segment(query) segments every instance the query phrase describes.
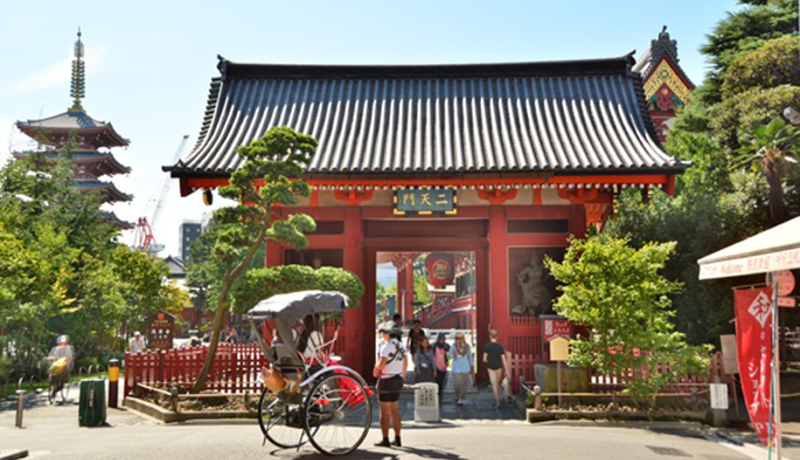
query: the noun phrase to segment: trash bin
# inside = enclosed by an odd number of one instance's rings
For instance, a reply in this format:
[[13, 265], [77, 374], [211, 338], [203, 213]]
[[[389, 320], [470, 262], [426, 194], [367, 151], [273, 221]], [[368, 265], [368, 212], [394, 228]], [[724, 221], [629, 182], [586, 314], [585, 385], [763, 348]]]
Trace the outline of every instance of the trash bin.
[[88, 427], [105, 425], [106, 420], [105, 379], [85, 379], [80, 382], [79, 415], [79, 425]]
[[416, 422], [437, 422], [441, 421], [439, 407], [438, 384], [430, 382], [415, 384], [415, 399], [414, 418]]

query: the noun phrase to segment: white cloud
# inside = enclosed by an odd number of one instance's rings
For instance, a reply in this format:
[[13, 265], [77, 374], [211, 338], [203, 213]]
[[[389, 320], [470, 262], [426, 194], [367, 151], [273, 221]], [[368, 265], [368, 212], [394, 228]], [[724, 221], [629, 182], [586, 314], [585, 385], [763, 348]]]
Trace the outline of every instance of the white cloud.
[[[9, 87], [4, 93], [5, 96], [13, 96], [55, 88], [67, 87], [71, 77], [71, 68], [72, 56], [71, 56], [33, 72], [23, 77]], [[93, 74], [97, 72], [101, 67], [102, 58], [104, 54], [104, 46], [97, 44], [92, 44], [91, 48], [87, 48], [85, 57], [86, 65]]]

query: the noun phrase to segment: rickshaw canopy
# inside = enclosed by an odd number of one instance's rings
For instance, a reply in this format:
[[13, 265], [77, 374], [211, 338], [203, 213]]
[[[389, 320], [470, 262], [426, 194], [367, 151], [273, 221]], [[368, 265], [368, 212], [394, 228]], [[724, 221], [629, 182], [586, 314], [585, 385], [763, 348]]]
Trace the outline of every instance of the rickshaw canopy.
[[265, 319], [276, 319], [291, 325], [310, 314], [343, 312], [349, 307], [349, 299], [345, 294], [335, 291], [328, 291], [310, 290], [276, 295], [260, 301], [257, 305], [248, 311], [248, 319], [254, 320]]

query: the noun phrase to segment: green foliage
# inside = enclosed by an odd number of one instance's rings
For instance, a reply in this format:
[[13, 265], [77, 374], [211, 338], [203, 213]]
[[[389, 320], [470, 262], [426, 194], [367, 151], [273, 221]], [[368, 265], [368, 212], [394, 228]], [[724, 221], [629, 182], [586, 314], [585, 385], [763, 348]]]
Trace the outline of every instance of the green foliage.
[[732, 62], [725, 74], [722, 89], [723, 99], [746, 91], [752, 88], [771, 88], [783, 85], [800, 85], [800, 36], [794, 35], [787, 35], [782, 37], [770, 40], [752, 52], [741, 55]]
[[[193, 386], [194, 391], [202, 391], [215, 356], [225, 311], [228, 306], [229, 293], [238, 279], [248, 268], [254, 256], [264, 245], [267, 240], [287, 244], [300, 251], [308, 245], [305, 234], [312, 232], [317, 228], [312, 218], [306, 215], [296, 214], [284, 217], [275, 212], [275, 207], [296, 205], [299, 199], [310, 195], [310, 187], [302, 178], [305, 168], [312, 160], [317, 144], [313, 137], [296, 132], [288, 127], [272, 127], [263, 136], [236, 150], [245, 162], [230, 176], [229, 184], [218, 189], [221, 196], [238, 201], [237, 205], [221, 208], [215, 211], [214, 218], [218, 225], [211, 251], [213, 263], [222, 267], [219, 289], [215, 292], [216, 302], [215, 314], [208, 354], [203, 367]], [[208, 273], [214, 273], [214, 269], [210, 268]]]
[[660, 191], [654, 192], [652, 198], [645, 202], [637, 192], [631, 191], [621, 194], [617, 216], [604, 228], [604, 235], [613, 238], [627, 238], [634, 247], [642, 247], [651, 242], [672, 243], [676, 245], [675, 255], [666, 262], [664, 274], [670, 279], [679, 279], [685, 287], [680, 293], [673, 294], [675, 316], [673, 320], [678, 330], [686, 334], [690, 344], [716, 343], [720, 334], [731, 332], [729, 321], [733, 313], [729, 281], [699, 281], [697, 259], [737, 241], [745, 235], [744, 212], [735, 208], [729, 198], [722, 199], [711, 189], [704, 193], [692, 188], [690, 193], [683, 193], [672, 199]]
[[73, 187], [73, 166], [69, 159], [69, 144], [60, 157], [47, 156], [41, 151], [30, 152], [0, 168], [0, 329], [5, 332], [0, 338], [0, 355], [7, 368], [5, 374], [39, 373], [41, 359], [53, 345], [57, 334], [68, 334], [75, 345], [79, 360], [102, 359], [123, 346], [117, 339], [125, 325], [140, 326], [144, 316], [156, 309], [174, 310], [181, 307], [181, 293], [162, 283], [167, 270], [163, 262], [132, 251], [118, 242], [119, 230], [111, 224], [103, 222], [100, 207], [103, 198], [97, 193], [84, 193]]
[[427, 275], [421, 275], [415, 272], [413, 281], [414, 283], [414, 291], [415, 301], [420, 302], [424, 305], [429, 304], [434, 299], [428, 288]]
[[244, 274], [242, 281], [232, 292], [232, 307], [235, 312], [243, 313], [256, 305], [259, 301], [277, 294], [308, 290], [315, 290], [338, 291], [344, 293], [354, 305], [358, 305], [364, 293], [365, 288], [360, 279], [350, 272], [340, 268], [332, 267], [322, 267], [316, 270], [311, 267], [302, 265], [285, 265], [251, 270]]
[[735, 97], [727, 98], [713, 111], [714, 115], [710, 126], [721, 145], [731, 153], [739, 147], [741, 138], [759, 125], [767, 123], [782, 113], [785, 108], [791, 106], [800, 107], [800, 86], [783, 85], [772, 88], [752, 88], [736, 95]]
[[701, 47], [701, 52], [709, 57], [712, 70], [708, 75], [703, 85], [705, 89], [700, 94], [702, 104], [713, 104], [721, 101], [721, 89], [725, 72], [734, 60], [743, 55], [758, 48], [766, 41], [789, 34], [796, 34], [798, 30], [798, 3], [794, 0], [769, 0], [762, 2], [748, 2], [749, 6], [734, 12], [727, 13], [726, 17], [718, 23], [708, 38], [708, 42]]
[[[626, 388], [637, 401], [644, 401], [685, 374], [699, 374], [705, 370], [708, 362], [703, 356], [709, 349], [686, 345], [684, 334], [674, 331], [670, 295], [680, 291], [680, 283], [671, 281], [660, 274], [675, 248], [675, 243], [648, 243], [637, 249], [629, 245], [627, 240], [600, 235], [585, 240], [571, 239], [564, 260], [560, 263], [548, 258], [544, 263], [560, 284], [559, 289], [562, 293], [554, 305], [556, 311], [572, 321], [592, 327], [591, 337], [571, 342], [570, 364], [595, 367], [600, 372], [614, 375], [633, 374]], [[663, 363], [673, 363], [668, 372], [661, 368]]]

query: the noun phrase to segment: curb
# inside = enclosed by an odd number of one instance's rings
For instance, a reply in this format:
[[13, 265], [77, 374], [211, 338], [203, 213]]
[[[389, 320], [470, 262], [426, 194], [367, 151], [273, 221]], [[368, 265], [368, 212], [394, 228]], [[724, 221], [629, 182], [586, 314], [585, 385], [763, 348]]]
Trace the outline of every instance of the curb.
[[194, 420], [220, 420], [231, 419], [254, 418], [256, 417], [254, 412], [246, 411], [218, 411], [196, 412], [184, 412], [176, 413], [165, 409], [159, 406], [138, 398], [132, 397], [128, 397], [123, 401], [123, 406], [133, 411], [155, 419], [163, 423], [171, 423]]
[[536, 426], [575, 427], [585, 427], [589, 426], [617, 428], [658, 429], [690, 429], [701, 430], [704, 426], [702, 423], [694, 421], [646, 421], [642, 420], [620, 421], [592, 420], [554, 420], [550, 421], [544, 421], [535, 423]]

